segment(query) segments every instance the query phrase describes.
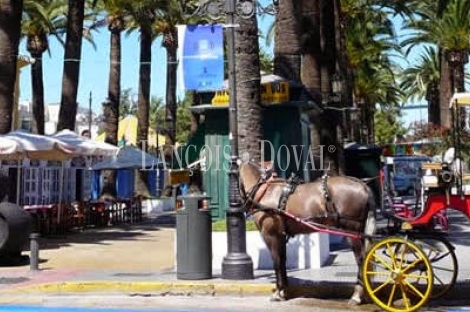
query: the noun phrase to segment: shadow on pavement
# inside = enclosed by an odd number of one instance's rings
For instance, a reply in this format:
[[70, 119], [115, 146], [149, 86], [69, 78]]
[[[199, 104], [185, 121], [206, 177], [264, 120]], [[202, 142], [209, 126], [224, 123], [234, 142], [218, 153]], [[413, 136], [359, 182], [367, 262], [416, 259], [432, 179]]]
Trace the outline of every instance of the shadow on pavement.
[[[95, 244], [108, 245], [112, 244], [112, 241], [123, 240], [134, 240], [143, 238], [151, 232], [159, 231], [163, 228], [173, 228], [175, 225], [175, 218], [174, 214], [166, 214], [154, 217], [146, 218], [141, 223], [129, 224], [123, 224], [106, 227], [87, 228], [82, 231], [75, 231], [60, 235], [52, 235], [40, 238], [39, 244], [41, 249], [55, 249], [71, 245], [72, 244]], [[29, 251], [28, 247], [25, 251]]]

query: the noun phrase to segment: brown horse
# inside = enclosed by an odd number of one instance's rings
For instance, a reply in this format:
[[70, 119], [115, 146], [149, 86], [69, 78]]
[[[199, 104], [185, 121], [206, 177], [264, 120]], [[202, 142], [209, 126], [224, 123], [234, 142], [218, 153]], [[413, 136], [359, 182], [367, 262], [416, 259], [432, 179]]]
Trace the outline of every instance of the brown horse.
[[288, 238], [299, 234], [315, 232], [316, 229], [335, 229], [343, 231], [352, 247], [358, 267], [357, 283], [350, 301], [351, 304], [361, 304], [364, 293], [362, 285], [362, 261], [370, 245], [368, 237], [375, 233], [376, 224], [374, 195], [369, 187], [359, 179], [344, 176], [330, 177], [317, 182], [299, 184], [294, 187], [286, 180], [266, 177], [260, 167], [251, 162], [245, 162], [239, 165], [239, 181], [241, 196], [259, 229], [270, 252], [272, 257], [276, 279], [276, 290], [273, 295], [273, 300], [282, 300], [287, 299], [286, 244]]

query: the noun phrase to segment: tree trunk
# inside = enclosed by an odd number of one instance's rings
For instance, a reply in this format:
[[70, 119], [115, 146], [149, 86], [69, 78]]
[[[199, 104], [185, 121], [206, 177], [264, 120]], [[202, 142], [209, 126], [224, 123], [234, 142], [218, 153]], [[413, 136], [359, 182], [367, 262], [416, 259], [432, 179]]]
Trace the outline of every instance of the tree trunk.
[[[105, 142], [117, 146], [118, 134], [119, 112], [120, 94], [121, 86], [120, 82], [121, 78], [121, 30], [117, 29], [113, 29], [110, 33], [110, 69], [108, 81], [108, 98], [109, 102], [105, 108], [106, 112], [105, 117]], [[106, 194], [112, 196], [116, 196], [116, 170], [107, 170], [103, 172], [104, 179], [102, 194]]]
[[15, 86], [17, 74], [17, 66], [18, 48], [20, 39], [23, 2], [22, 0], [0, 0], [0, 134], [5, 134], [10, 132], [12, 124], [12, 115], [15, 98]]
[[426, 94], [426, 99], [428, 102], [428, 122], [433, 124], [436, 125], [440, 124], [440, 118], [439, 97], [439, 93], [438, 84], [436, 83], [432, 83], [427, 87]]
[[78, 106], [77, 97], [79, 78], [81, 54], [82, 38], [84, 18], [84, 8], [85, 0], [68, 0], [68, 19], [64, 58], [64, 64], [62, 84], [62, 94], [59, 115], [59, 119], [57, 127], [57, 131], [65, 129], [75, 130], [77, 107]]
[[176, 29], [172, 32], [164, 34], [165, 37], [171, 37], [164, 40], [169, 43], [164, 45], [166, 49], [167, 55], [167, 64], [166, 95], [165, 119], [166, 137], [166, 141], [165, 141], [167, 145], [174, 146], [176, 142], [176, 131], [177, 109], [176, 87], [177, 81], [177, 33]]
[[[149, 115], [150, 97], [151, 69], [151, 58], [152, 36], [152, 30], [150, 24], [145, 23], [140, 26], [140, 56], [139, 79], [138, 108], [137, 117], [138, 115], [137, 144], [143, 151], [147, 151], [148, 145]], [[136, 192], [140, 195], [149, 196], [150, 193], [147, 181], [147, 173], [143, 170], [136, 170]]]
[[449, 102], [452, 96], [453, 91], [451, 86], [452, 74], [447, 60], [445, 54], [441, 51], [440, 55], [441, 69], [439, 90], [440, 90], [439, 98], [440, 108], [440, 125], [449, 128], [451, 125], [451, 119], [449, 106]]
[[301, 82], [309, 92], [312, 95], [316, 95], [321, 93], [321, 82], [320, 71], [321, 57], [320, 34], [320, 16], [318, 0], [311, 1], [303, 1], [302, 14], [301, 42], [302, 48], [301, 73]]
[[105, 134], [106, 132], [105, 142], [117, 146], [119, 114], [120, 92], [121, 86], [120, 82], [121, 78], [121, 31], [112, 31], [110, 38], [110, 69], [108, 81], [108, 97], [110, 108], [109, 113], [105, 121]]
[[[102, 174], [103, 180], [103, 185], [100, 194], [101, 197], [106, 198], [116, 198], [117, 194], [116, 185], [116, 170], [103, 170]], [[114, 117], [111, 116], [114, 115], [113, 110], [114, 110], [112, 102], [107, 102], [103, 107], [103, 114], [105, 121], [105, 143], [108, 139], [108, 132], [106, 132], [109, 125], [110, 120]]]
[[302, 1], [296, 0], [284, 0], [279, 2], [279, 10], [276, 19], [275, 37], [274, 58], [274, 73], [283, 77], [289, 80], [296, 81], [300, 81], [301, 48], [301, 42], [299, 34], [301, 33], [301, 22], [300, 17], [302, 13]]
[[33, 113], [32, 132], [43, 135], [45, 132], [44, 125], [45, 121], [44, 110], [44, 94], [43, 75], [42, 56], [42, 53], [32, 54], [32, 56], [36, 61], [32, 64], [31, 73], [32, 95], [32, 107]]
[[[321, 93], [330, 95], [332, 91], [331, 86], [331, 78], [336, 72], [338, 68], [338, 64], [336, 47], [337, 47], [335, 38], [336, 34], [335, 25], [335, 5], [334, 1], [326, 0], [320, 0], [320, 40], [322, 52], [322, 60], [320, 69], [321, 73]], [[323, 154], [323, 162], [329, 170], [328, 175], [339, 175], [339, 156], [342, 150], [342, 146], [338, 140], [337, 128], [339, 123], [338, 112], [329, 112], [322, 117], [322, 121], [326, 121], [322, 125], [320, 142], [325, 148], [333, 145], [335, 148], [333, 153], [329, 152]], [[330, 103], [328, 98], [326, 102], [327, 106], [334, 105], [338, 105], [338, 103]]]
[[262, 112], [260, 90], [260, 68], [258, 52], [259, 51], [258, 34], [258, 28], [256, 15], [248, 19], [242, 18], [238, 18], [237, 22], [240, 26], [235, 30], [235, 75], [237, 92], [238, 116], [238, 134], [239, 154], [248, 153], [249, 159], [259, 163], [261, 159], [260, 141], [263, 137], [262, 118]]
[[[301, 68], [301, 82], [309, 93], [315, 98], [321, 99], [321, 78], [320, 71], [321, 57], [320, 34], [320, 9], [318, 0], [312, 1], [303, 1], [302, 4], [301, 45], [302, 49]], [[318, 111], [314, 110], [309, 112], [309, 120], [311, 125], [310, 130], [310, 143], [313, 155], [319, 155], [320, 137], [321, 139], [320, 131], [322, 126], [321, 121], [321, 116]], [[317, 170], [318, 164], [314, 164], [315, 168], [310, 173], [310, 179], [313, 180], [320, 176], [320, 172]]]

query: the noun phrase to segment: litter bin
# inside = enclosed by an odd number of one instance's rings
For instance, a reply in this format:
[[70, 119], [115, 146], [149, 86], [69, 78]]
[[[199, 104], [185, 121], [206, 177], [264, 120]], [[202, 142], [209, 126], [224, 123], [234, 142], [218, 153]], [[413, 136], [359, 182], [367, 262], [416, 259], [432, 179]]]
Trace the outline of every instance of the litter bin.
[[177, 279], [185, 279], [189, 280], [208, 279], [212, 278], [212, 248], [211, 225], [211, 218], [210, 211], [204, 207], [203, 202], [209, 197], [198, 195], [189, 195], [187, 196], [179, 196], [178, 199], [183, 201], [183, 207], [177, 211], [176, 216], [176, 254]]
[[31, 228], [32, 219], [29, 213], [27, 212], [19, 206], [15, 204], [7, 202], [2, 202], [0, 205], [0, 258], [4, 259], [6, 258], [12, 260], [17, 259], [20, 261], [22, 252], [29, 244], [29, 239]]

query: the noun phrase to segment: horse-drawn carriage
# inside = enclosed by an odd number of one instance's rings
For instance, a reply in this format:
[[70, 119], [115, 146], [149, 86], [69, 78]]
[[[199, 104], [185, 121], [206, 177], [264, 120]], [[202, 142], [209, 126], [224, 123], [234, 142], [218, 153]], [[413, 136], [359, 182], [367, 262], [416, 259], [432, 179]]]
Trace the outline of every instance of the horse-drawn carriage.
[[391, 221], [384, 227], [376, 227], [376, 207], [373, 193], [364, 181], [350, 177], [329, 177], [325, 174], [320, 180], [310, 183], [299, 183], [291, 179], [280, 179], [250, 161], [241, 163], [239, 169], [239, 184], [242, 197], [249, 212], [257, 224], [272, 255], [276, 277], [276, 290], [273, 299], [285, 299], [287, 295], [286, 251], [285, 247], [288, 237], [307, 232], [319, 231], [348, 237], [358, 265], [357, 282], [350, 303], [360, 304], [366, 293], [378, 306], [387, 311], [416, 311], [430, 299], [442, 297], [455, 285], [458, 272], [458, 264], [453, 245], [448, 240], [446, 231], [440, 226], [436, 227], [436, 216], [449, 209], [457, 210], [470, 218], [470, 195], [465, 194], [463, 184], [465, 178], [462, 168], [462, 107], [470, 105], [470, 94], [458, 93], [453, 96], [450, 106], [452, 112], [454, 145], [440, 163], [426, 162], [422, 164], [421, 190], [414, 203], [413, 214], [400, 214], [401, 209], [408, 208], [408, 204], [392, 202], [380, 209], [382, 215]]

